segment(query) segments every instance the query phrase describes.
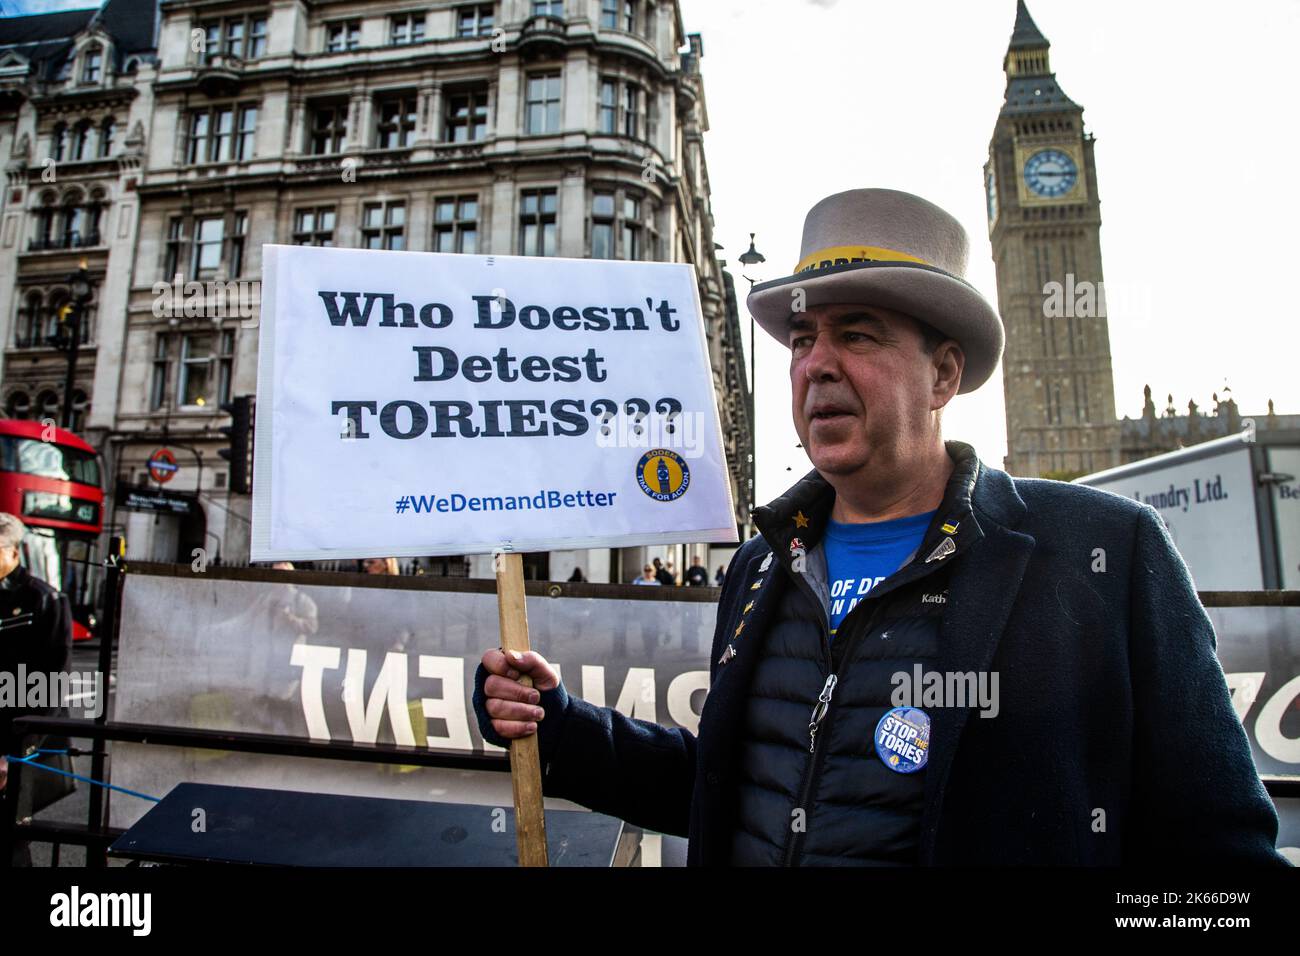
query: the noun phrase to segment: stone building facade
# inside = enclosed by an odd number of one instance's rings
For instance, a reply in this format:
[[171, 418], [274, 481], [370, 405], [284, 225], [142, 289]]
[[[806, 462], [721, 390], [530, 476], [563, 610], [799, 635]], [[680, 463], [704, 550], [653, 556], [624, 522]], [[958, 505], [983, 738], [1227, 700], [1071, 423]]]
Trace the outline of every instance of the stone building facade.
[[0, 20], [0, 158], [5, 164], [6, 180], [0, 198], [0, 341], [4, 344], [0, 372], [0, 407], [6, 417], [59, 420], [67, 363], [66, 352], [50, 344], [59, 336], [59, 311], [69, 300], [69, 275], [84, 266], [94, 294], [83, 318], [74, 380], [72, 428], [100, 448], [113, 430], [125, 327], [127, 289], [136, 240], [143, 137], [151, 111], [151, 66], [155, 8], [150, 0], [111, 0], [99, 9]]
[[1300, 415], [1276, 413], [1271, 398], [1264, 414], [1242, 414], [1232, 396], [1230, 388], [1226, 386], [1222, 398], [1217, 391], [1212, 394], [1213, 407], [1203, 412], [1194, 400], [1188, 400], [1186, 414], [1180, 413], [1171, 394], [1167, 395], [1165, 408], [1158, 412], [1149, 385], [1144, 390], [1144, 404], [1142, 417], [1135, 419], [1125, 416], [1120, 422], [1120, 464], [1126, 464], [1207, 441], [1236, 434], [1300, 432]]
[[[116, 511], [133, 555], [186, 560], [195, 547], [237, 562], [248, 556], [250, 499], [227, 489], [223, 402], [255, 391], [258, 325], [254, 295], [251, 310], [213, 302], [212, 288], [246, 290], [259, 279], [263, 243], [304, 243], [380, 249], [660, 260], [693, 263], [697, 274], [741, 533], [747, 533], [753, 437], [738, 325], [727, 317], [735, 295], [716, 255], [703, 139], [709, 121], [700, 71], [701, 38], [687, 33], [673, 0], [500, 0], [489, 2], [334, 0], [171, 0], [158, 8], [151, 50], [132, 71], [106, 68], [102, 99], [115, 98], [122, 131], [109, 156], [116, 177], [103, 185], [112, 240], [92, 248], [91, 268], [104, 285], [97, 299], [97, 353], [84, 370], [91, 417], [115, 484], [148, 485], [147, 457], [165, 442], [182, 466], [167, 490], [189, 504], [183, 515]], [[34, 183], [58, 122], [69, 122], [80, 87], [30, 79], [2, 136], [28, 136], [30, 158], [13, 152], [5, 227], [27, 241], [44, 198], [12, 197], [15, 178]], [[589, 580], [631, 579], [648, 549], [553, 554], [532, 559], [531, 575], [562, 579], [577, 565]], [[159, 289], [177, 280], [204, 282], [211, 294], [203, 317], [160, 305]], [[62, 249], [40, 255], [62, 270], [77, 252]], [[458, 573], [458, 561], [433, 561], [429, 570]], [[11, 288], [1, 310], [10, 321], [18, 314]], [[685, 549], [658, 549], [686, 565]], [[8, 366], [0, 388], [13, 389]]]

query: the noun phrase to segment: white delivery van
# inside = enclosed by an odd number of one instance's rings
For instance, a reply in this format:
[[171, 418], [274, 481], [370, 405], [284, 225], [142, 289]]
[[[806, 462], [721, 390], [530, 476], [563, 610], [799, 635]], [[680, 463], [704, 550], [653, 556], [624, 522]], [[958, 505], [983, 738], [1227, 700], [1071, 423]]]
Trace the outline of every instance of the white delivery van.
[[1160, 513], [1190, 570], [1197, 590], [1300, 589], [1300, 431], [1245, 431], [1238, 435], [1221, 438], [1078, 478], [1074, 481], [1150, 504]]

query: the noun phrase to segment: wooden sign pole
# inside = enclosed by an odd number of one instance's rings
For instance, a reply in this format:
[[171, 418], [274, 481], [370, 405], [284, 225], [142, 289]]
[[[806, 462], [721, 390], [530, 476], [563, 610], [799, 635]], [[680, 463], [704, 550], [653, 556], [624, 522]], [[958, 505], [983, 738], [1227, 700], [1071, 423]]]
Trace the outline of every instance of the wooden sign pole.
[[[548, 863], [539, 751], [537, 733], [529, 736], [511, 740], [509, 752], [515, 812], [519, 865], [527, 867], [547, 867]], [[501, 644], [504, 650], [522, 653], [529, 650], [522, 555], [516, 552], [496, 554], [496, 572]], [[524, 674], [519, 680], [524, 686], [532, 687], [532, 679]]]

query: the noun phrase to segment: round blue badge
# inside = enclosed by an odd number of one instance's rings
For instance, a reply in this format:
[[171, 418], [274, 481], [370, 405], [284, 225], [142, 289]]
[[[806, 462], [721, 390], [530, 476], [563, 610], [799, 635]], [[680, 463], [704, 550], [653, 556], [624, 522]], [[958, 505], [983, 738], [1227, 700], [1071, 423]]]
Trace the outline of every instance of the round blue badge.
[[874, 735], [875, 749], [885, 766], [898, 773], [914, 773], [924, 768], [928, 760], [930, 728], [930, 718], [923, 710], [910, 707], [898, 707], [887, 712], [877, 724]]

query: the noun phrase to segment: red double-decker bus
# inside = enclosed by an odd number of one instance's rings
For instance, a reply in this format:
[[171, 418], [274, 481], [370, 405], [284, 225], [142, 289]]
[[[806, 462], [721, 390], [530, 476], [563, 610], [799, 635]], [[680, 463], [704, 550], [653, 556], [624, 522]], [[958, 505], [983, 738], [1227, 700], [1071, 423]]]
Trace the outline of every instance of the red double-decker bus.
[[18, 516], [29, 530], [20, 548], [22, 561], [29, 572], [63, 591], [71, 601], [74, 617], [74, 641], [93, 637], [95, 589], [98, 579], [92, 557], [103, 526], [104, 495], [101, 463], [95, 449], [72, 432], [36, 421], [0, 419], [0, 510]]

